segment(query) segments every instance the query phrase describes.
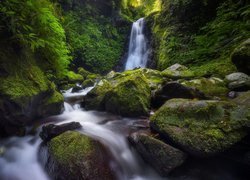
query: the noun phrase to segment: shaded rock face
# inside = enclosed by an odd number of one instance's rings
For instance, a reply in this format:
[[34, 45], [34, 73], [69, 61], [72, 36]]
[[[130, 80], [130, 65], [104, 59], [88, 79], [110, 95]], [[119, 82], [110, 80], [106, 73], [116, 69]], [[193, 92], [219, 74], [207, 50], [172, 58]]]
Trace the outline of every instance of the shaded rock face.
[[49, 173], [53, 179], [64, 180], [76, 180], [74, 179], [83, 180], [100, 179], [109, 180], [116, 179], [108, 164], [107, 153], [105, 153], [105, 148], [98, 142], [88, 137], [77, 132], [68, 131], [54, 138], [48, 142], [48, 148], [49, 156], [46, 168]]
[[151, 103], [153, 107], [159, 107], [164, 104], [167, 100], [175, 98], [181, 98], [192, 99], [196, 98], [201, 99], [205, 99], [205, 97], [204, 93], [195, 88], [191, 87], [187, 87], [179, 83], [175, 82], [171, 82], [162, 86], [162, 87], [158, 92], [157, 90], [153, 96], [152, 101]]
[[246, 128], [248, 128], [250, 124], [249, 113], [249, 109], [242, 106], [238, 106], [234, 104], [220, 101], [204, 100], [173, 99], [168, 101], [150, 118], [151, 122], [151, 128], [160, 133], [162, 137], [172, 142], [184, 150], [196, 156], [208, 156], [226, 150], [246, 136], [247, 132]]
[[42, 127], [42, 130], [39, 135], [43, 141], [44, 140], [46, 142], [59, 135], [69, 130], [73, 130], [81, 128], [81, 124], [78, 122], [69, 122], [71, 123], [67, 123], [60, 125], [56, 125], [52, 124], [46, 125]]
[[[42, 91], [37, 94], [33, 96], [28, 97], [22, 97], [19, 99], [15, 99], [11, 100], [7, 98], [0, 99], [0, 127], [1, 129], [0, 136], [17, 135], [23, 135], [25, 132], [25, 126], [32, 121], [36, 119], [58, 114], [60, 113], [63, 106], [63, 98], [61, 94], [55, 91], [49, 91], [42, 92]], [[19, 101], [24, 100], [21, 102]]]
[[173, 170], [179, 166], [184, 162], [186, 158], [186, 154], [179, 150], [161, 141], [149, 136], [144, 134], [134, 133], [128, 137], [129, 142], [133, 145], [133, 146], [146, 162], [150, 164], [161, 176], [167, 176], [169, 172], [173, 171]]
[[232, 90], [239, 91], [245, 91], [250, 89], [250, 78], [249, 76], [245, 74], [240, 72], [235, 72], [237, 73], [233, 73], [226, 76], [225, 79], [228, 83], [228, 88]]
[[240, 45], [236, 48], [232, 54], [231, 58], [233, 63], [234, 63], [239, 71], [247, 74], [250, 75], [250, 39], [248, 39], [245, 41]]

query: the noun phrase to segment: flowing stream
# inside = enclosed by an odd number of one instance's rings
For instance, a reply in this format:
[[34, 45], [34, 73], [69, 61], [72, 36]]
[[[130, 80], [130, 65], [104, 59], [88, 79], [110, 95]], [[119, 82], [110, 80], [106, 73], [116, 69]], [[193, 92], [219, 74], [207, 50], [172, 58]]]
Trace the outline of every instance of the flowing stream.
[[[65, 111], [60, 115], [52, 117], [54, 124], [60, 124], [74, 121], [76, 122], [80, 122], [83, 127], [79, 132], [100, 141], [104, 145], [108, 148], [113, 157], [110, 161], [110, 165], [116, 174], [118, 180], [156, 180], [161, 179], [152, 169], [148, 167], [130, 147], [127, 141], [127, 135], [132, 131], [136, 131], [135, 128], [138, 123], [144, 123], [145, 120], [131, 119], [112, 115], [104, 112], [86, 111], [81, 108], [79, 104], [71, 104], [64, 102]], [[50, 179], [38, 159], [39, 146], [42, 142], [38, 135], [39, 131], [35, 136], [16, 137], [8, 138], [1, 142], [0, 151], [0, 180], [48, 180]], [[74, 96], [85, 95], [93, 88], [88, 88], [78, 93], [71, 93], [71, 90], [66, 91], [64, 94], [65, 99]]]
[[140, 67], [146, 67], [148, 58], [147, 45], [146, 38], [143, 31], [145, 22], [144, 23], [144, 18], [142, 18], [133, 23], [130, 37], [129, 50], [127, 61], [125, 66], [125, 70], [129, 70]]

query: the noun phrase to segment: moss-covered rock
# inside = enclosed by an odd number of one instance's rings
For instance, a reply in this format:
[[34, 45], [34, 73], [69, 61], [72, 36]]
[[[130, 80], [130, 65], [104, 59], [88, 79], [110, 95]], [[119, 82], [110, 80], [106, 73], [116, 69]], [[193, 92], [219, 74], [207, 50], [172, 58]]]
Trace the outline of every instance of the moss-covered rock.
[[239, 71], [241, 72], [248, 73], [246, 74], [250, 75], [250, 38], [249, 38], [237, 47], [233, 52], [231, 57], [232, 61], [236, 66]]
[[139, 116], [148, 115], [149, 111], [150, 101], [150, 87], [148, 86], [146, 78], [142, 76], [140, 76], [133, 74], [133, 75], [121, 78], [117, 81], [116, 79], [117, 83], [112, 89], [112, 90], [107, 93], [105, 99], [105, 108], [107, 111], [125, 116]]
[[84, 79], [82, 75], [80, 74], [76, 74], [76, 73], [72, 71], [68, 71], [67, 76], [67, 80], [69, 83], [73, 83], [82, 82]]
[[91, 110], [95, 109], [98, 110], [105, 110], [105, 97], [106, 93], [110, 91], [112, 88], [112, 86], [110, 82], [104, 79], [100, 81], [99, 81], [95, 87], [84, 97], [85, 107], [86, 109]]
[[246, 91], [248, 92], [243, 92], [239, 93], [237, 98], [233, 99], [233, 102], [237, 103], [239, 105], [244, 106], [250, 109], [250, 91]]
[[52, 168], [48, 168], [49, 174], [55, 179], [67, 179], [72, 180], [76, 178], [79, 179], [99, 179], [100, 177], [107, 180], [114, 179], [111, 169], [109, 167], [107, 159], [107, 155], [103, 146], [98, 142], [88, 137], [77, 132], [68, 131], [54, 138], [49, 142], [48, 141], [49, 153], [50, 157], [48, 161], [47, 167], [54, 167]]
[[196, 156], [202, 156], [211, 155], [225, 150], [241, 140], [247, 133], [246, 127], [250, 127], [249, 109], [228, 102], [216, 101], [177, 99], [173, 99], [168, 101], [150, 118], [151, 122], [151, 127], [158, 132], [165, 138], [173, 142], [184, 150]]
[[[50, 82], [42, 70], [37, 64], [33, 55], [27, 50], [22, 50], [17, 56], [16, 52], [11, 53], [7, 53], [0, 58], [0, 63], [4, 65], [1, 67], [6, 71], [6, 75], [0, 77], [1, 84], [0, 85], [0, 103], [1, 101], [0, 110], [0, 128], [2, 129], [0, 135], [9, 135], [14, 134], [20, 131], [17, 129], [24, 129], [25, 125], [26, 125], [34, 120], [51, 115], [59, 114], [61, 112], [61, 108], [63, 101], [62, 96], [55, 90], [55, 85]], [[19, 135], [21, 133], [17, 133]]]
[[194, 72], [190, 71], [187, 67], [177, 64], [174, 65], [169, 67], [163, 71], [162, 70], [161, 75], [166, 77], [169, 78], [176, 80], [177, 79], [190, 79], [194, 77], [195, 76]]
[[149, 136], [145, 134], [134, 133], [128, 137], [129, 142], [133, 145], [133, 146], [146, 162], [150, 164], [160, 175], [164, 177], [168, 175], [168, 173], [172, 171], [179, 166], [182, 165], [186, 158], [186, 154], [179, 150], [159, 140]]
[[178, 81], [183, 85], [188, 87], [192, 87], [195, 88], [199, 90], [209, 97], [217, 96], [218, 97], [225, 98], [229, 90], [226, 86], [226, 83], [222, 80], [219, 78], [214, 77], [210, 78], [200, 78], [187, 81], [186, 80], [182, 81]]

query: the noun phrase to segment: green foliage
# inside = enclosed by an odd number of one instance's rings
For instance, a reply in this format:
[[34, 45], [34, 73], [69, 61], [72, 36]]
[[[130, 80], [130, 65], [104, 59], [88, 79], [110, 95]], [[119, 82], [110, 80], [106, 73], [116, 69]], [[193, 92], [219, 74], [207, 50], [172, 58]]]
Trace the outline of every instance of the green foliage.
[[[176, 63], [180, 63], [189, 66], [195, 66], [198, 70], [201, 65], [203, 69], [198, 71], [209, 71], [223, 76], [227, 73], [233, 72], [234, 68], [229, 60], [230, 54], [235, 47], [250, 36], [250, 23], [249, 18], [250, 6], [248, 2], [243, 3], [236, 1], [228, 0], [224, 0], [222, 4], [220, 4], [216, 10], [217, 13], [213, 19], [213, 14], [208, 14], [202, 18], [202, 14], [193, 14], [192, 18], [187, 19], [183, 22], [183, 17], [178, 17], [182, 11], [189, 10], [187, 5], [191, 1], [180, 3], [180, 1], [174, 1], [164, 2], [164, 7], [162, 7], [163, 11], [150, 19], [150, 20], [153, 25], [153, 35], [155, 39], [156, 56], [155, 56], [158, 68], [162, 70], [171, 65]], [[169, 16], [169, 2], [172, 3], [171, 7], [176, 11], [177, 15]], [[221, 68], [215, 67], [220, 64], [224, 64], [226, 67], [226, 71], [220, 72]], [[210, 1], [206, 1], [202, 7], [206, 12], [207, 5]], [[187, 16], [192, 13], [190, 13], [185, 15]], [[192, 2], [193, 5], [196, 2]]]
[[[72, 54], [74, 58], [74, 64], [79, 67], [79, 66], [83, 66], [87, 69], [93, 72], [98, 73], [102, 73], [107, 72], [114, 67], [117, 63], [123, 52], [124, 45], [125, 41], [125, 37], [127, 33], [127, 30], [123, 31], [123, 29], [115, 27], [112, 23], [110, 18], [98, 15], [97, 9], [90, 6], [80, 7], [71, 11], [67, 12], [64, 18], [64, 27], [66, 32], [67, 38]], [[96, 17], [92, 18], [93, 15], [96, 15]]]
[[65, 74], [67, 67], [70, 62], [70, 58], [68, 55], [68, 50], [65, 41], [65, 35], [64, 30], [61, 25], [58, 18], [53, 5], [50, 1], [46, 0], [20, 0], [5, 0], [0, 3], [0, 11], [1, 15], [0, 20], [0, 34], [6, 38], [5, 40], [14, 43], [20, 44], [21, 47], [29, 47], [33, 52], [39, 56], [39, 62], [43, 68], [48, 70], [50, 69], [56, 71], [58, 76], [62, 76]]

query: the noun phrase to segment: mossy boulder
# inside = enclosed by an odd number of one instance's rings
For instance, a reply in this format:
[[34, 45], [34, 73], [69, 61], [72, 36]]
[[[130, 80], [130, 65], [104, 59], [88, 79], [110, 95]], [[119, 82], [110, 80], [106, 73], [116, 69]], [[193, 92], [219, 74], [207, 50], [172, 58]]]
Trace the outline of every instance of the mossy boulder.
[[250, 127], [249, 109], [228, 102], [207, 100], [197, 100], [177, 99], [173, 99], [168, 101], [150, 118], [151, 122], [151, 127], [155, 130], [160, 133], [162, 137], [171, 141], [185, 151], [197, 156], [206, 156], [221, 152], [229, 148], [247, 135], [246, 127]]
[[173, 81], [174, 82], [169, 82], [163, 85], [156, 91], [155, 90], [153, 94], [152, 92], [151, 104], [152, 106], [157, 108], [164, 104], [167, 100], [175, 98], [181, 98], [192, 99], [196, 98], [201, 99], [206, 99], [206, 97], [203, 92], [200, 91], [194, 87], [191, 87], [185, 86], [177, 82]]
[[195, 76], [194, 72], [190, 70], [186, 67], [182, 65], [178, 64], [174, 64], [163, 71], [161, 73], [162, 76], [176, 80], [179, 79], [190, 79], [194, 77], [195, 77]]
[[211, 78], [200, 78], [187, 81], [188, 80], [183, 80], [179, 81], [181, 84], [187, 87], [190, 87], [195, 88], [199, 90], [205, 94], [207, 96], [213, 97], [214, 96], [225, 98], [229, 90], [226, 86], [226, 83], [222, 80], [219, 78], [213, 77]]
[[69, 83], [73, 83], [82, 82], [84, 79], [82, 75], [78, 74], [76, 74], [76, 73], [72, 71], [68, 71], [67, 76], [67, 78], [66, 78]]
[[102, 79], [102, 80], [98, 82], [96, 86], [84, 97], [85, 108], [89, 110], [94, 110], [92, 109], [99, 110], [105, 110], [105, 97], [106, 93], [110, 91], [112, 88], [112, 86], [110, 82], [104, 79]]
[[148, 115], [150, 103], [151, 90], [155, 90], [162, 84], [165, 79], [161, 76], [160, 72], [156, 70], [146, 69], [134, 69], [136, 70], [131, 70], [120, 73], [118, 72], [112, 72], [107, 75], [96, 85], [94, 89], [89, 92], [85, 98], [86, 109], [106, 110], [110, 112], [126, 116], [135, 116]]
[[52, 115], [58, 114], [61, 112], [61, 108], [63, 104], [63, 99], [60, 93], [56, 91], [55, 85], [48, 80], [43, 72], [36, 64], [33, 59], [26, 61], [28, 57], [19, 56], [24, 58], [21, 65], [16, 62], [16, 66], [10, 66], [13, 68], [8, 69], [8, 73], [5, 77], [1, 76], [0, 79], [1, 83], [0, 88], [0, 120], [1, 118], [0, 125], [1, 131], [0, 135], [11, 135], [15, 134], [20, 135], [24, 132], [25, 126], [29, 123], [40, 118], [46, 117]]
[[98, 179], [101, 177], [106, 180], [115, 179], [111, 170], [108, 164], [108, 159], [107, 154], [104, 147], [98, 142], [86, 136], [79, 133], [79, 132], [68, 131], [54, 138], [50, 141], [48, 143], [49, 158], [46, 166], [49, 173], [54, 179], [66, 179], [71, 180], [76, 179]]
[[166, 176], [172, 171], [184, 163], [186, 159], [186, 154], [179, 150], [163, 142], [148, 135], [140, 133], [134, 133], [128, 137], [129, 142], [131, 143], [136, 150], [146, 162], [150, 164], [162, 177]]
[[231, 57], [232, 61], [236, 66], [239, 71], [242, 72], [246, 73], [246, 74], [250, 75], [250, 38], [249, 38], [237, 47], [236, 48], [233, 52]]
[[150, 88], [145, 77], [136, 75], [133, 75], [122, 78], [120, 78], [114, 86], [111, 91], [108, 92], [105, 97], [105, 108], [107, 111], [125, 116], [139, 116], [148, 115], [149, 111], [150, 101], [150, 97], [151, 93]]

